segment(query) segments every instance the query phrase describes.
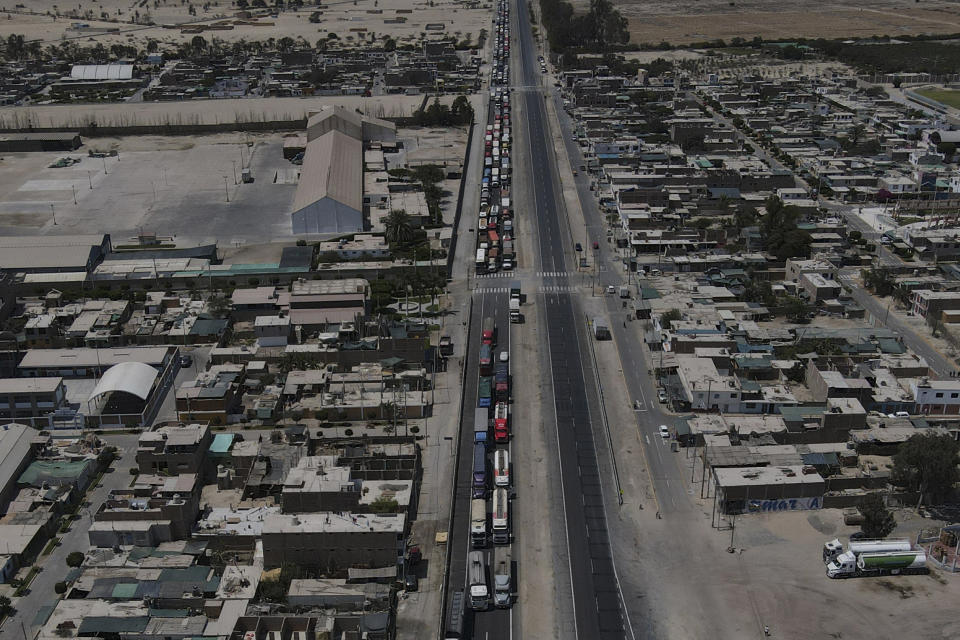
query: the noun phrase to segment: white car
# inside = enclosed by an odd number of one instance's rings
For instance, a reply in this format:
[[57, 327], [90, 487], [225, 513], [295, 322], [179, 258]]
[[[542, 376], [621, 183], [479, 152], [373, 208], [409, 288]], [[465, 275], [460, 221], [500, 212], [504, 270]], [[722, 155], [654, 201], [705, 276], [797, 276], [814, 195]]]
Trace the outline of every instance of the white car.
[[659, 428], [659, 432], [662, 438], [668, 438], [670, 437], [670, 433], [669, 428], [665, 425], [660, 425]]
[[499, 361], [504, 363], [509, 361], [509, 355], [508, 351], [504, 350], [505, 351], [501, 351], [499, 357]]

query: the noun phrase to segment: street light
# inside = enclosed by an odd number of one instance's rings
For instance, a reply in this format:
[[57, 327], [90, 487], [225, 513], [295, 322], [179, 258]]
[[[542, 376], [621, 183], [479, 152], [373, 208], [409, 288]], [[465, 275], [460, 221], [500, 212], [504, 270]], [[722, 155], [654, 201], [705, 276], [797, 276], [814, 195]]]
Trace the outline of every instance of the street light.
[[230, 203], [229, 202], [228, 178], [229, 177], [225, 175], [221, 177], [223, 177], [225, 186], [225, 194], [226, 202]]
[[52, 217], [52, 223], [53, 225], [57, 225], [56, 219], [55, 216], [55, 211], [54, 204], [51, 203], [50, 205]]

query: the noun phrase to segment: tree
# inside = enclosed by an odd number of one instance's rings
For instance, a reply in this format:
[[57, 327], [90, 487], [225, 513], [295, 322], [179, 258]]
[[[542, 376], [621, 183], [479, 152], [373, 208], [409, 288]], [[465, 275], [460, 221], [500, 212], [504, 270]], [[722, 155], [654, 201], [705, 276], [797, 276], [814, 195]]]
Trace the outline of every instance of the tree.
[[671, 328], [673, 322], [678, 321], [682, 318], [681, 312], [677, 309], [671, 309], [661, 315], [660, 320], [661, 326], [667, 329]]
[[78, 551], [74, 551], [69, 554], [66, 558], [66, 563], [68, 567], [75, 568], [81, 566], [83, 562], [85, 557], [83, 552]]
[[865, 269], [861, 271], [861, 276], [865, 287], [880, 297], [885, 297], [895, 292], [896, 284], [890, 271], [886, 268], [878, 268], [876, 269]]
[[866, 494], [858, 509], [863, 518], [861, 530], [868, 538], [881, 539], [892, 533], [896, 526], [896, 521], [891, 511], [886, 507], [882, 495], [877, 492]]
[[20, 59], [23, 55], [25, 51], [25, 40], [23, 35], [17, 34], [10, 34], [6, 40], [5, 54], [7, 59]]
[[190, 46], [193, 51], [197, 53], [201, 53], [207, 49], [208, 45], [207, 41], [201, 35], [195, 35], [191, 40]]
[[67, 585], [65, 581], [60, 581], [54, 584], [54, 590], [57, 595], [63, 595], [67, 590]]
[[958, 444], [949, 434], [933, 433], [920, 433], [912, 436], [900, 448], [893, 458], [894, 465], [891, 476], [893, 483], [912, 491], [921, 491], [921, 501], [924, 493], [935, 502], [948, 496], [960, 476], [958, 472]]
[[388, 36], [384, 42], [383, 48], [385, 52], [392, 52], [396, 50], [397, 46], [396, 40]]
[[796, 323], [806, 322], [808, 320], [807, 316], [810, 307], [805, 301], [798, 297], [790, 296], [786, 298], [782, 308], [785, 316], [792, 321]]
[[386, 238], [389, 243], [394, 243], [399, 244], [409, 242], [413, 237], [413, 227], [412, 220], [405, 210], [399, 209], [394, 209], [388, 215], [385, 222], [386, 234]]
[[11, 600], [8, 596], [4, 595], [0, 595], [0, 617], [8, 617], [12, 615], [14, 611]]

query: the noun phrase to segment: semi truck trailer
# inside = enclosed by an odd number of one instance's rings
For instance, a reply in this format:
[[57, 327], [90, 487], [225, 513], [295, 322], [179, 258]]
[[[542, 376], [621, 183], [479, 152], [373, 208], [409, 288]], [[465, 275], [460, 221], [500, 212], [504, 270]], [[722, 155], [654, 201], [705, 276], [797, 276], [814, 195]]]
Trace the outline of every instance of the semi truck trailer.
[[[912, 550], [913, 546], [910, 539], [873, 539], [851, 540], [846, 550], [857, 556], [863, 553], [908, 552]], [[844, 545], [836, 538], [825, 543], [823, 549], [823, 560], [826, 565], [845, 552]]]
[[479, 499], [473, 499], [471, 503], [471, 543], [474, 548], [482, 548], [486, 546], [487, 542], [487, 532], [486, 501], [481, 498]]
[[489, 606], [489, 594], [486, 573], [486, 565], [484, 553], [480, 551], [470, 551], [468, 558], [468, 572], [471, 608], [475, 611], [485, 611]]
[[906, 574], [924, 574], [929, 572], [926, 563], [926, 554], [921, 550], [903, 552], [897, 551], [873, 553], [869, 552], [856, 555], [852, 552], [848, 551], [838, 556], [827, 566], [826, 573], [829, 578], [837, 578]]
[[509, 608], [512, 604], [512, 560], [510, 547], [496, 547], [494, 558], [494, 603], [497, 608]]

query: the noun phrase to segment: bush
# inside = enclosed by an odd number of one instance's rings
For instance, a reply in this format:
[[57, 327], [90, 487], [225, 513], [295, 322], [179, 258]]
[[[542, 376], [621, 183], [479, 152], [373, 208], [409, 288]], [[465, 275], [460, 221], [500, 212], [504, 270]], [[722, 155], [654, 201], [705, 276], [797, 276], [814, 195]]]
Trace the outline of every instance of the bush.
[[135, 476], [139, 475], [139, 469], [136, 467], [131, 467], [129, 470], [129, 474], [133, 476]]
[[344, 435], [348, 437], [352, 436], [353, 434], [353, 430], [348, 428], [344, 431]]
[[419, 433], [419, 427], [415, 425], [415, 426], [410, 427], [409, 432], [415, 434]]
[[81, 566], [84, 560], [84, 553], [79, 551], [74, 551], [69, 554], [66, 558], [66, 563], [69, 567], [74, 568]]
[[67, 585], [65, 581], [60, 581], [55, 583], [54, 590], [56, 594], [61, 595], [65, 594], [67, 590]]

